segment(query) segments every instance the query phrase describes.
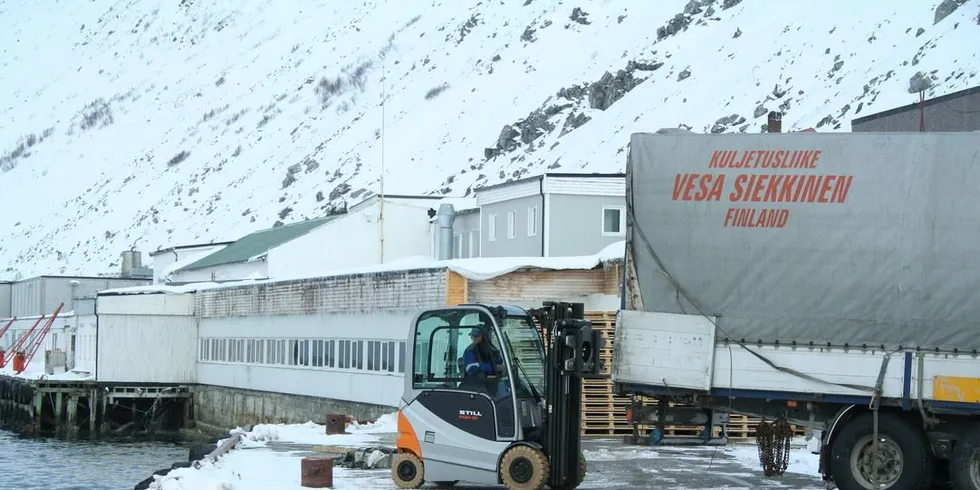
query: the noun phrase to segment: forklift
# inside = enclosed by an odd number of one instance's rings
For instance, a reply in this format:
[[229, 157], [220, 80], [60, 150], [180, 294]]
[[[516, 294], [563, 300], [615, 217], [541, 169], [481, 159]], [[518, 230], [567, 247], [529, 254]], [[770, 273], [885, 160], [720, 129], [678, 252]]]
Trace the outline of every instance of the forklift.
[[545, 302], [541, 308], [528, 310], [516, 306], [471, 304], [427, 310], [416, 315], [409, 331], [404, 392], [397, 417], [397, 452], [392, 461], [392, 479], [399, 488], [415, 489], [427, 482], [446, 488], [459, 483], [506, 486], [510, 490], [539, 490], [546, 486], [556, 490], [574, 490], [584, 481], [587, 466], [581, 447], [581, 379], [605, 377], [598, 357], [604, 340], [584, 317], [584, 303]]

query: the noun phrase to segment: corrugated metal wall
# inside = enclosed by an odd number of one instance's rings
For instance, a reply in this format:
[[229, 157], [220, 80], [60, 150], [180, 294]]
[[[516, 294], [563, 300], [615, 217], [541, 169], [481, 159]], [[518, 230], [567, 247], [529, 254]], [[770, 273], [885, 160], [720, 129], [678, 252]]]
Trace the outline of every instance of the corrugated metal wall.
[[41, 314], [41, 307], [44, 295], [44, 287], [43, 289], [44, 278], [38, 277], [14, 283], [11, 289], [11, 315], [19, 317], [33, 316]]
[[8, 283], [0, 283], [0, 318], [7, 318], [11, 316], [11, 298], [12, 284]]
[[197, 318], [193, 316], [194, 295], [140, 294], [119, 296], [100, 296], [97, 301], [98, 323], [96, 380], [100, 382], [163, 383], [196, 383], [197, 331]]
[[620, 271], [618, 266], [610, 264], [605, 267], [590, 270], [530, 271], [518, 271], [486, 281], [468, 281], [468, 301], [478, 303], [503, 303], [526, 307], [539, 307], [543, 301], [566, 301], [587, 302], [589, 297], [595, 295], [619, 295]]
[[[42, 276], [14, 283], [11, 288], [11, 315], [20, 317], [44, 314], [51, 314], [57, 307], [59, 303], [65, 303], [65, 311], [70, 311], [72, 307], [71, 301], [73, 297], [92, 296], [103, 290], [151, 284], [152, 280], [143, 280], [112, 278], [86, 278]], [[72, 281], [78, 281], [77, 285], [72, 285]]]

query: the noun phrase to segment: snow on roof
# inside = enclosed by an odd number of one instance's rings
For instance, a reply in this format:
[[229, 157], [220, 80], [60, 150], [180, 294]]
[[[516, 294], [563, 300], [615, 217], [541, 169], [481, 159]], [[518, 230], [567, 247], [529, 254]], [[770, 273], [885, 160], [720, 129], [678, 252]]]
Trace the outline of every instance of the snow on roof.
[[477, 200], [474, 198], [445, 198], [437, 202], [435, 209], [438, 209], [438, 206], [444, 204], [451, 204], [454, 208], [456, 212], [466, 211], [467, 210], [478, 209]]
[[288, 277], [259, 280], [248, 280], [219, 283], [212, 282], [196, 283], [176, 286], [152, 285], [113, 289], [101, 291], [98, 295], [149, 294], [182, 294], [215, 289], [222, 289], [261, 284], [272, 284], [307, 279], [414, 270], [451, 270], [470, 280], [479, 281], [489, 280], [518, 270], [530, 268], [553, 270], [586, 270], [598, 267], [605, 263], [620, 260], [625, 256], [625, 241], [619, 241], [608, 246], [596, 254], [588, 256], [558, 257], [506, 257], [457, 259], [441, 261], [424, 256], [406, 258], [392, 261], [385, 264], [318, 272], [314, 270], [301, 277]]

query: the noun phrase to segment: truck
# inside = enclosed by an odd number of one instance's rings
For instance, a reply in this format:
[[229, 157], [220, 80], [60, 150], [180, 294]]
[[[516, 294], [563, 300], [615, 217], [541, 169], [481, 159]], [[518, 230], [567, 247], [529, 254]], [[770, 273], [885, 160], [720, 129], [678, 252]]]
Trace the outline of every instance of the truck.
[[842, 490], [920, 490], [934, 485], [963, 490], [980, 490], [980, 201], [980, 137], [975, 133], [823, 133], [697, 134], [676, 130], [631, 134], [626, 173], [626, 248], [621, 308], [617, 315], [611, 376], [616, 392], [634, 397], [629, 417], [634, 424], [652, 424], [656, 429], [690, 420], [717, 420], [716, 414], [744, 414], [763, 418], [757, 432], [761, 463], [768, 476], [785, 472], [793, 425], [811, 428], [818, 442], [822, 479]]

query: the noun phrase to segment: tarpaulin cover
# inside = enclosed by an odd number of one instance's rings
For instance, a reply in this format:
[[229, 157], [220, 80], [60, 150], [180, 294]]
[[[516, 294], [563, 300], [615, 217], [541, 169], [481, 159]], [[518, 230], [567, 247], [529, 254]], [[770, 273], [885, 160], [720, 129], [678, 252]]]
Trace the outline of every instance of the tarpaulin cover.
[[756, 342], [862, 346], [913, 347], [968, 350], [980, 349], [980, 136], [964, 133], [697, 134], [633, 134], [627, 171], [628, 247], [639, 288], [639, 308], [648, 311], [719, 316], [717, 337]]

